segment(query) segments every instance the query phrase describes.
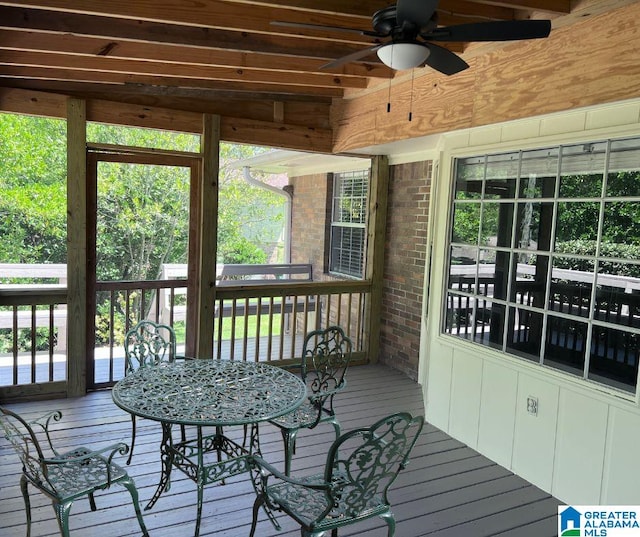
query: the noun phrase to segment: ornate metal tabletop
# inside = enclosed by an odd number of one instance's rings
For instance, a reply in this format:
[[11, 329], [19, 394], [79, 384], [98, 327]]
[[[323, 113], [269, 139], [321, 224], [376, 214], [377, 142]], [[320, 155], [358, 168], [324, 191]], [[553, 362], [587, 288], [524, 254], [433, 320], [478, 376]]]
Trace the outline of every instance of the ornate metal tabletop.
[[195, 359], [161, 364], [157, 366], [142, 368], [128, 375], [114, 386], [112, 393], [113, 402], [126, 412], [161, 422], [178, 424], [204, 426], [222, 426], [248, 424], [271, 419], [289, 412], [300, 406], [306, 395], [305, 385], [298, 377], [282, 369], [267, 364], [224, 360]]
[[[162, 474], [155, 492], [145, 509], [151, 509], [163, 492], [169, 490], [172, 467], [177, 467], [196, 483], [198, 492], [195, 537], [199, 535], [203, 498], [203, 487], [210, 482], [223, 481], [228, 477], [253, 471], [252, 480], [254, 487], [260, 478], [259, 471], [253, 468], [253, 456], [260, 454], [258, 424], [293, 411], [301, 405], [306, 396], [306, 386], [300, 378], [282, 369], [267, 364], [225, 360], [193, 359], [161, 363], [155, 366], [143, 367], [128, 375], [113, 386], [112, 397], [116, 405], [131, 414], [159, 421], [163, 432], [160, 448], [162, 464]], [[251, 425], [251, 432], [248, 446], [238, 444], [223, 433], [223, 428], [232, 425]], [[175, 443], [171, 433], [172, 424], [196, 426], [196, 437]], [[215, 426], [215, 434], [203, 435], [203, 427]], [[274, 515], [267, 510], [270, 519]]]

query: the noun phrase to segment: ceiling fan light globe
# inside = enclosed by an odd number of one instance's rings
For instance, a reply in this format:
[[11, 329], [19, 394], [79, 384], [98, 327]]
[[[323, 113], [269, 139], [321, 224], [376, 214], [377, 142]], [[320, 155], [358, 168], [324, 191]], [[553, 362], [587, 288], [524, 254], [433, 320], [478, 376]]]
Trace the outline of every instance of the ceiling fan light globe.
[[380, 47], [377, 51], [377, 55], [384, 64], [395, 70], [402, 70], [415, 68], [423, 64], [430, 54], [430, 49], [425, 46], [418, 43], [391, 43]]

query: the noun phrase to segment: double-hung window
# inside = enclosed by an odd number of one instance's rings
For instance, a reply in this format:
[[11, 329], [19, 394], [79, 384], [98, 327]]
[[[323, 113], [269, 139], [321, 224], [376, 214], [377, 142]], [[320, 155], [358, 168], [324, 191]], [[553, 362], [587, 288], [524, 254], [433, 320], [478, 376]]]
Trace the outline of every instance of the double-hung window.
[[329, 272], [336, 274], [359, 278], [363, 277], [364, 269], [366, 234], [367, 198], [368, 194], [369, 170], [347, 172], [334, 174], [333, 179], [332, 214], [330, 232]]
[[636, 393], [640, 353], [640, 138], [602, 141], [525, 151], [460, 158], [455, 161], [455, 186], [452, 204], [448, 253], [448, 278], [442, 330], [447, 334], [624, 391]]

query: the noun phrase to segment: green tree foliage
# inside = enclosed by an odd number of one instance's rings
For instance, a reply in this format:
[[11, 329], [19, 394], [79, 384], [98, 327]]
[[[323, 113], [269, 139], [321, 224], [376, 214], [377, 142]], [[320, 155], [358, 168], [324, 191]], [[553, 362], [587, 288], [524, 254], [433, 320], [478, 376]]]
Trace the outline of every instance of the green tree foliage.
[[60, 263], [66, 261], [66, 126], [64, 121], [5, 114], [0, 114], [0, 207], [0, 260], [4, 262], [25, 263], [47, 262]]
[[[183, 168], [101, 163], [99, 168], [97, 249], [98, 253], [98, 279], [157, 279], [161, 263], [186, 263], [188, 243], [189, 171]], [[7, 114], [0, 114], [0, 233], [4, 239], [0, 242], [0, 262], [66, 262], [66, 126], [64, 121]], [[282, 197], [247, 184], [241, 176], [241, 170], [231, 169], [229, 162], [254, 155], [264, 149], [247, 146], [221, 144], [218, 262], [248, 263], [267, 262], [266, 248], [273, 239], [273, 227], [282, 225]], [[189, 151], [199, 151], [199, 137], [185, 134], [88, 124], [88, 141], [109, 144]]]

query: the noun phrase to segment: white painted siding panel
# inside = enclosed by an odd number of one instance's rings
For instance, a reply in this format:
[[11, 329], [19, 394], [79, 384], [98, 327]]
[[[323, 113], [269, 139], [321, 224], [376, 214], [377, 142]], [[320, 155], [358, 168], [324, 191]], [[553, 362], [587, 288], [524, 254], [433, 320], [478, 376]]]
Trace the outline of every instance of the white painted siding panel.
[[496, 462], [506, 467], [511, 467], [517, 397], [517, 372], [512, 369], [486, 361], [483, 370], [483, 374], [478, 441], [478, 450]]
[[572, 503], [589, 504], [600, 498], [600, 494], [607, 427], [608, 406], [604, 403], [566, 389], [560, 392], [557, 441], [552, 492], [556, 497], [571, 499]]
[[450, 412], [450, 429], [453, 436], [473, 448], [477, 447], [482, 371], [483, 363], [481, 359], [462, 350], [455, 350], [454, 354]]
[[426, 411], [426, 419], [435, 426], [444, 430], [448, 430], [449, 424], [449, 414], [451, 390], [451, 384], [453, 360], [453, 351], [451, 347], [442, 345], [438, 343], [433, 345], [430, 353], [428, 374], [426, 384], [427, 388]]
[[[552, 486], [553, 464], [555, 451], [559, 388], [552, 384], [520, 373], [518, 383], [513, 461], [513, 470], [522, 477], [536, 484], [545, 490], [550, 491]], [[534, 416], [527, 413], [527, 396], [537, 397], [539, 402], [538, 415]]]
[[631, 412], [613, 407], [610, 414], [609, 427], [601, 503], [606, 504], [631, 505], [640, 505], [640, 465], [639, 461], [640, 443], [640, 416], [637, 412]]

